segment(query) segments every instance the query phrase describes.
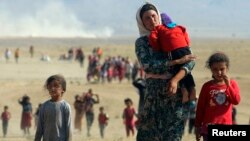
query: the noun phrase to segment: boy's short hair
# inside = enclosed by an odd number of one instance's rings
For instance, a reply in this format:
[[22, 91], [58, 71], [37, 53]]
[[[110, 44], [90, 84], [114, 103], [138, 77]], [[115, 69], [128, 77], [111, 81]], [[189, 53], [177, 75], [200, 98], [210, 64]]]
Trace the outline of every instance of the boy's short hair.
[[130, 102], [132, 105], [133, 103], [132, 99], [128, 98], [127, 97], [124, 101], [125, 104]]
[[43, 86], [47, 89], [49, 84], [53, 81], [55, 80], [59, 81], [61, 85], [64, 92], [66, 91], [66, 82], [65, 78], [61, 75], [59, 74], [55, 74], [57, 75], [53, 75], [51, 76], [47, 79], [45, 85]]
[[104, 107], [102, 106], [98, 109], [100, 110], [104, 110]]
[[5, 104], [4, 109], [8, 109], [8, 106], [6, 105]]

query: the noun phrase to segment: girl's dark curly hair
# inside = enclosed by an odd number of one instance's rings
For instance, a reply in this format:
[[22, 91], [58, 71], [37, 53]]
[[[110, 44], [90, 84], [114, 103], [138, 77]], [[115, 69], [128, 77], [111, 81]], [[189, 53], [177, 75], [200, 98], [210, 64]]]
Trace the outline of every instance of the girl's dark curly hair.
[[212, 64], [221, 62], [225, 62], [227, 67], [229, 68], [229, 61], [230, 63], [229, 58], [225, 53], [221, 52], [217, 52], [213, 54], [208, 58], [208, 60], [206, 62], [206, 66], [207, 68], [211, 68]]

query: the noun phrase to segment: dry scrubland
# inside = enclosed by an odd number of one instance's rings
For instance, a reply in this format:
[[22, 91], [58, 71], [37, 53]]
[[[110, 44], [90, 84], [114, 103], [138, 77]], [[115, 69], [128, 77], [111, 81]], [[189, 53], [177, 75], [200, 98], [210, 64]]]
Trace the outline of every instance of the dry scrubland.
[[[126, 138], [121, 116], [124, 106], [123, 99], [130, 96], [134, 101], [134, 106], [137, 107], [138, 96], [135, 89], [130, 82], [124, 81], [122, 83], [114, 82], [110, 84], [91, 84], [86, 82], [86, 71], [87, 61], [82, 69], [77, 62], [58, 61], [59, 55], [67, 52], [70, 47], [82, 47], [86, 56], [91, 53], [93, 47], [101, 47], [104, 51], [104, 57], [109, 55], [114, 56], [120, 55], [125, 57], [128, 56], [133, 60], [135, 59], [134, 46], [134, 39], [111, 39], [84, 39], [78, 38], [64, 39], [28, 38], [14, 39], [0, 39], [0, 100], [0, 110], [2, 111], [4, 105], [8, 105], [12, 116], [9, 126], [8, 137], [5, 139], [1, 137], [0, 141], [19, 141], [32, 140], [35, 132], [34, 125], [31, 129], [31, 137], [24, 137], [20, 128], [21, 106], [16, 101], [25, 94], [30, 95], [34, 111], [38, 104], [50, 98], [47, 93], [43, 88], [44, 82], [48, 76], [59, 73], [64, 75], [68, 83], [66, 92], [64, 97], [72, 106], [75, 95], [86, 91], [91, 87], [95, 93], [100, 95], [101, 104], [95, 105], [95, 112], [97, 116], [99, 106], [104, 106], [110, 117], [109, 125], [106, 129], [106, 136], [104, 141], [134, 141], [136, 137]], [[238, 81], [241, 90], [242, 102], [237, 106], [238, 112], [237, 119], [239, 124], [248, 124], [250, 115], [249, 105], [250, 106], [248, 90], [250, 79], [250, 65], [249, 61], [250, 47], [250, 41], [241, 39], [192, 39], [192, 48], [194, 53], [198, 58], [193, 73], [197, 86], [197, 92], [199, 93], [202, 84], [211, 78], [209, 70], [205, 68], [205, 62], [209, 55], [216, 51], [223, 51], [229, 55], [231, 60], [230, 76]], [[83, 120], [83, 129], [82, 133], [74, 133], [74, 141], [100, 141], [97, 119], [95, 119], [91, 132], [93, 137], [86, 138], [85, 122], [85, 117]], [[12, 53], [18, 46], [20, 49], [20, 59], [19, 65], [15, 63], [13, 55], [9, 63], [6, 63], [3, 55], [4, 51], [7, 47], [11, 49]], [[51, 62], [44, 62], [40, 61], [41, 54], [47, 54], [52, 58]], [[35, 54], [34, 58], [30, 58], [28, 51], [31, 44], [35, 47]], [[183, 139], [185, 141], [194, 140], [194, 136], [186, 134]], [[72, 117], [74, 120], [74, 110], [72, 107]], [[0, 129], [0, 136], [2, 135], [2, 129]]]

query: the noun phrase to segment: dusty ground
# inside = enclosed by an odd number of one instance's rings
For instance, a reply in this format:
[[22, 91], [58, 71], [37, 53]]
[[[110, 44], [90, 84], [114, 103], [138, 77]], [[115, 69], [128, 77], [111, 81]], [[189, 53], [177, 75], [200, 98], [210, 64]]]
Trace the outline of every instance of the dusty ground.
[[[86, 82], [86, 61], [83, 69], [77, 62], [59, 61], [58, 58], [60, 54], [66, 53], [70, 47], [77, 47], [81, 46], [86, 55], [90, 54], [93, 47], [100, 46], [104, 51], [104, 57], [108, 55], [116, 56], [117, 55], [128, 56], [133, 60], [135, 59], [134, 48], [134, 40], [117, 40], [113, 41], [101, 40], [67, 39], [0, 39], [0, 99], [0, 111], [2, 111], [4, 105], [8, 105], [12, 116], [9, 124], [8, 135], [5, 139], [1, 137], [0, 140], [9, 141], [19, 141], [32, 140], [35, 132], [35, 127], [31, 127], [31, 136], [27, 137], [23, 137], [23, 133], [20, 129], [21, 106], [16, 101], [25, 94], [30, 95], [34, 111], [38, 104], [50, 98], [47, 93], [43, 88], [44, 82], [48, 76], [59, 73], [64, 75], [68, 83], [66, 92], [64, 97], [72, 106], [75, 95], [86, 91], [91, 87], [94, 93], [100, 94], [101, 103], [95, 106], [95, 112], [97, 115], [99, 106], [104, 106], [110, 117], [109, 125], [106, 129], [106, 136], [104, 141], [133, 141], [136, 137], [126, 138], [121, 116], [124, 106], [123, 99], [130, 96], [134, 101], [134, 106], [137, 107], [138, 96], [135, 89], [130, 82], [124, 81], [122, 83], [114, 82], [110, 84], [90, 84]], [[238, 112], [237, 119], [239, 124], [248, 124], [250, 115], [249, 105], [250, 106], [248, 90], [250, 79], [250, 65], [249, 61], [250, 47], [250, 41], [238, 39], [233, 39], [229, 40], [223, 39], [193, 39], [191, 47], [198, 58], [193, 73], [197, 86], [198, 94], [202, 84], [206, 81], [210, 79], [211, 75], [209, 71], [205, 67], [205, 62], [209, 55], [216, 51], [223, 51], [228, 54], [231, 60], [230, 72], [230, 76], [238, 81], [241, 90], [242, 101], [237, 107]], [[97, 141], [101, 140], [99, 136], [97, 121], [95, 120], [91, 131], [92, 137], [87, 138], [85, 129], [86, 125], [85, 119], [83, 119], [83, 131], [80, 133], [74, 132], [74, 141], [78, 141], [82, 140], [89, 141]], [[12, 54], [17, 47], [21, 48], [19, 64], [15, 63], [13, 55], [9, 63], [6, 63], [3, 54], [6, 47], [11, 48]], [[47, 54], [51, 56], [51, 62], [44, 62], [40, 61], [41, 54]], [[35, 55], [33, 59], [29, 57], [28, 50], [31, 43], [35, 48]], [[194, 136], [185, 133], [183, 140], [188, 141], [194, 140]], [[74, 118], [74, 110], [72, 107], [72, 118]], [[2, 130], [0, 127], [0, 137], [2, 135]]]

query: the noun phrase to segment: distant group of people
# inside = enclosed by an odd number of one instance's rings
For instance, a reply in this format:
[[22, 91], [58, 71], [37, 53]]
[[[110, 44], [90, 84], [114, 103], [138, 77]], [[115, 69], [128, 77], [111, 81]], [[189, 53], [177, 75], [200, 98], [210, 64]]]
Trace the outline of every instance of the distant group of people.
[[[70, 48], [67, 53], [68, 54], [62, 54], [59, 58], [59, 60], [73, 60], [78, 61], [81, 67], [85, 66], [84, 65], [85, 54], [84, 53], [81, 47], [77, 48]], [[10, 60], [13, 54], [14, 54], [14, 58], [16, 63], [19, 63], [19, 59], [20, 59], [21, 52], [20, 48], [16, 48], [12, 54], [12, 52], [10, 48], [6, 48], [4, 52], [4, 57], [6, 61], [6, 63], [10, 62]], [[42, 53], [40, 59], [42, 61], [47, 62], [51, 61], [51, 59], [50, 55], [46, 53]], [[35, 48], [32, 44], [29, 48], [28, 52], [29, 52], [31, 58], [33, 58], [35, 53]]]
[[[74, 123], [75, 129], [79, 129], [77, 130], [82, 131], [82, 120], [84, 115], [86, 115], [87, 131], [87, 136], [90, 136], [90, 130], [93, 123], [95, 117], [94, 112], [94, 104], [98, 104], [100, 102], [98, 94], [94, 94], [92, 91], [92, 89], [89, 89], [88, 92], [87, 92], [80, 96], [81, 95], [76, 95], [75, 98], [74, 104], [75, 114], [75, 118]], [[102, 111], [104, 111], [104, 108], [102, 108]]]
[[[44, 86], [48, 91], [51, 97], [49, 100], [39, 105], [37, 126], [36, 131], [35, 137], [35, 141], [40, 141], [41, 139], [50, 141], [51, 140], [72, 140], [72, 136], [71, 121], [72, 123], [71, 114], [71, 108], [67, 101], [65, 101], [62, 97], [66, 90], [66, 81], [62, 75], [51, 75], [46, 81]], [[82, 119], [85, 114], [86, 116], [87, 132], [87, 136], [90, 136], [90, 130], [93, 123], [95, 117], [94, 112], [94, 104], [99, 104], [99, 95], [92, 92], [92, 89], [88, 89], [90, 90], [82, 95], [76, 95], [74, 103], [75, 114], [74, 125], [75, 129], [82, 131]], [[127, 136], [134, 135], [135, 131], [135, 122], [136, 110], [134, 109], [132, 100], [129, 98], [125, 98], [124, 102], [126, 106], [123, 112], [123, 118], [125, 126]], [[101, 138], [104, 138], [105, 133], [105, 129], [108, 124], [109, 119], [109, 115], [105, 111], [104, 107], [102, 105], [99, 109], [98, 120]], [[19, 103], [26, 103], [25, 109], [31, 109], [30, 105], [29, 100], [19, 100]], [[26, 99], [25, 95], [22, 99]], [[20, 102], [25, 101], [27, 102]]]
[[116, 56], [110, 56], [105, 59], [103, 63], [101, 63], [101, 61], [98, 57], [89, 55], [88, 60], [87, 77], [87, 81], [90, 82], [94, 80], [96, 82], [100, 82], [104, 83], [106, 82], [110, 83], [115, 80], [117, 80], [120, 82], [122, 82], [125, 78], [128, 82], [130, 81], [134, 81], [138, 76], [141, 77], [143, 76], [143, 71], [138, 62], [137, 61], [133, 62], [128, 57]]
[[[4, 56], [7, 64], [9, 62], [11, 57], [12, 57], [12, 50], [11, 52], [10, 48], [6, 48], [4, 52]], [[17, 47], [14, 51], [14, 58], [16, 63], [19, 63], [20, 53], [20, 49], [18, 48]], [[34, 46], [31, 45], [29, 49], [29, 52], [31, 56], [31, 58], [33, 58], [34, 52]]]
[[[8, 48], [7, 47], [4, 53], [4, 55], [6, 62], [7, 63], [8, 63], [12, 55], [12, 51]], [[15, 62], [18, 63], [20, 54], [20, 52], [19, 48], [16, 48], [15, 52], [14, 53]]]
[[[89, 89], [88, 92], [84, 93], [82, 96], [78, 95], [75, 96], [75, 100], [74, 104], [75, 112], [74, 126], [76, 130], [81, 131], [82, 131], [82, 120], [85, 114], [86, 119], [87, 129], [87, 134], [88, 138], [90, 135], [91, 137], [90, 130], [94, 121], [95, 116], [94, 111], [94, 104], [98, 104], [100, 102], [98, 94], [94, 94], [92, 93], [92, 89]], [[100, 108], [99, 106], [99, 111], [98, 118], [97, 116], [100, 132], [101, 139], [102, 138], [104, 138], [105, 133], [105, 129], [108, 124], [109, 119], [109, 115], [105, 112], [105, 110], [103, 106], [101, 106]]]
[[77, 48], [70, 48], [66, 54], [62, 54], [59, 58], [59, 60], [65, 60], [70, 61], [74, 60], [79, 62], [80, 66], [83, 67], [84, 65], [85, 56], [84, 52], [81, 47]]
[[[91, 89], [89, 89], [88, 92], [84, 93], [82, 96], [78, 95], [75, 96], [75, 100], [74, 104], [75, 114], [74, 125], [75, 129], [81, 132], [82, 130], [82, 120], [84, 116], [85, 114], [86, 116], [87, 134], [88, 138], [91, 135], [90, 132], [91, 127], [93, 123], [95, 117], [94, 112], [94, 104], [98, 104], [100, 101], [99, 102], [99, 97], [97, 94], [93, 94]], [[136, 120], [135, 118], [137, 115], [136, 111], [133, 106], [133, 102], [131, 98], [127, 98], [123, 101], [126, 106], [122, 114], [123, 122], [125, 126], [126, 132], [127, 137], [132, 136], [135, 134], [135, 124]], [[109, 115], [105, 112], [104, 106], [100, 106], [102, 107], [99, 107], [98, 122], [100, 133], [101, 138], [104, 138], [105, 134], [105, 129], [108, 124], [109, 119]]]
[[[81, 131], [82, 131], [82, 118], [86, 115], [87, 132], [87, 136], [90, 136], [90, 130], [93, 123], [95, 117], [94, 112], [94, 104], [98, 104], [100, 101], [99, 102], [99, 97], [97, 94], [93, 94], [91, 89], [89, 89], [88, 92], [84, 93], [82, 96], [78, 95], [75, 96], [75, 100], [74, 105], [75, 113], [74, 126], [76, 130]], [[132, 99], [127, 97], [124, 101], [125, 107], [122, 114], [123, 121], [125, 128], [127, 137], [134, 136], [135, 132], [136, 122], [137, 122], [136, 118], [138, 113], [137, 113], [135, 108], [134, 108]], [[109, 115], [105, 112], [105, 110], [103, 106], [102, 105], [99, 109], [99, 113], [97, 118], [99, 127], [100, 133], [101, 138], [104, 138], [105, 133], [105, 129], [108, 124], [109, 119]]]
[[[122, 116], [126, 131], [127, 137], [135, 135], [135, 129], [137, 129], [137, 139], [145, 137], [139, 137], [144, 131], [149, 133], [143, 135], [152, 137], [156, 134], [151, 134], [147, 130], [155, 130], [162, 137], [163, 133], [159, 132], [169, 129], [163, 128], [167, 125], [160, 120], [176, 120], [172, 118], [165, 118], [166, 114], [176, 114], [173, 108], [177, 106], [176, 99], [172, 99], [177, 97], [183, 107], [187, 106], [187, 111], [183, 112], [188, 114], [186, 121], [189, 119], [189, 133], [195, 132], [198, 141], [202, 135], [206, 141], [207, 133], [207, 122], [211, 123], [215, 120], [220, 122], [220, 118], [216, 115], [224, 111], [225, 113], [222, 119], [226, 118], [227, 120], [224, 124], [237, 124], [236, 119], [236, 111], [235, 107], [232, 107], [232, 103], [236, 104], [240, 101], [239, 90], [236, 81], [228, 78], [227, 76], [227, 72], [229, 65], [229, 58], [223, 53], [219, 52], [211, 55], [207, 62], [207, 67], [211, 69], [213, 79], [205, 83], [202, 88], [197, 105], [195, 100], [189, 100], [188, 103], [183, 103], [182, 99], [182, 95], [175, 97], [176, 93], [170, 96], [161, 94], [154, 96], [148, 93], [160, 92], [159, 86], [155, 86], [154, 92], [151, 90], [152, 85], [155, 84], [151, 77], [148, 79], [146, 74], [144, 78], [139, 78], [132, 82], [133, 86], [137, 88], [140, 95], [138, 109], [137, 113], [134, 107], [132, 99], [128, 98], [124, 99], [125, 107]], [[71, 107], [66, 100], [62, 99], [63, 95], [66, 91], [66, 81], [62, 75], [51, 75], [46, 81], [44, 86], [48, 91], [51, 97], [49, 100], [39, 105], [39, 107], [35, 113], [37, 117], [36, 122], [36, 128], [35, 141], [46, 140], [71, 140], [72, 136], [71, 121]], [[85, 93], [82, 96], [76, 95], [74, 105], [75, 111], [76, 113], [74, 122], [75, 128], [81, 131], [81, 119], [85, 113], [86, 116], [87, 130], [87, 136], [90, 136], [90, 131], [94, 118], [93, 106], [100, 102], [98, 94], [93, 94], [92, 89], [90, 89]], [[32, 107], [29, 96], [25, 95], [17, 101], [22, 107], [21, 129], [24, 131], [24, 135], [29, 135], [30, 131], [32, 115]], [[98, 120], [100, 131], [100, 135], [103, 139], [105, 135], [105, 129], [108, 124], [109, 117], [102, 105], [99, 109]], [[8, 106], [5, 106], [1, 118], [3, 121], [3, 133], [5, 137], [7, 133], [8, 122], [12, 115], [8, 111]], [[161, 104], [165, 105], [162, 100], [169, 102], [174, 100], [170, 109], [163, 108]], [[173, 137], [173, 139], [180, 138], [183, 134], [184, 124], [182, 128], [174, 129], [180, 131], [181, 135]], [[179, 115], [180, 120], [184, 122], [185, 120], [184, 116]], [[165, 110], [169, 110], [171, 109], [171, 113], [164, 113]], [[218, 71], [222, 70], [222, 76]], [[153, 124], [159, 124], [156, 128]], [[231, 108], [224, 109], [229, 105]], [[162, 86], [163, 88], [167, 88], [166, 85]], [[157, 100], [153, 102], [155, 97]], [[150, 110], [151, 114], [146, 110]], [[171, 124], [170, 127], [175, 125]], [[159, 77], [157, 80], [161, 80]], [[155, 120], [159, 118], [159, 121]]]
[[[22, 107], [20, 126], [24, 136], [30, 136], [30, 128], [33, 126], [32, 122], [34, 119], [35, 130], [36, 128], [35, 139], [37, 141], [42, 139], [45, 140], [54, 140], [67, 138], [71, 138], [73, 129], [71, 129], [72, 124], [71, 113], [71, 106], [62, 98], [64, 93], [66, 92], [66, 88], [67, 84], [65, 78], [61, 75], [53, 75], [46, 79], [44, 86], [48, 91], [51, 98], [43, 103], [38, 103], [38, 106], [34, 112], [32, 106], [30, 97], [26, 94], [21, 97], [18, 102]], [[73, 107], [74, 107], [75, 111], [74, 125], [75, 129], [81, 132], [82, 130], [82, 120], [85, 115], [87, 128], [87, 137], [91, 136], [90, 132], [93, 122], [95, 118], [94, 109], [94, 105], [100, 103], [99, 96], [98, 94], [94, 94], [90, 88], [89, 90], [81, 95], [76, 95]], [[135, 134], [135, 126], [137, 113], [133, 106], [132, 99], [128, 98], [124, 100], [125, 107], [122, 116], [123, 122], [126, 130], [126, 134], [128, 137]], [[103, 106], [99, 106], [99, 113], [97, 117], [100, 133], [101, 138], [105, 138], [105, 129], [108, 124], [109, 120], [109, 116], [106, 112]], [[8, 106], [5, 106], [2, 115], [1, 114], [3, 133], [5, 138], [7, 134], [8, 124], [11, 117]], [[57, 135], [51, 134], [49, 133], [60, 133]]]

